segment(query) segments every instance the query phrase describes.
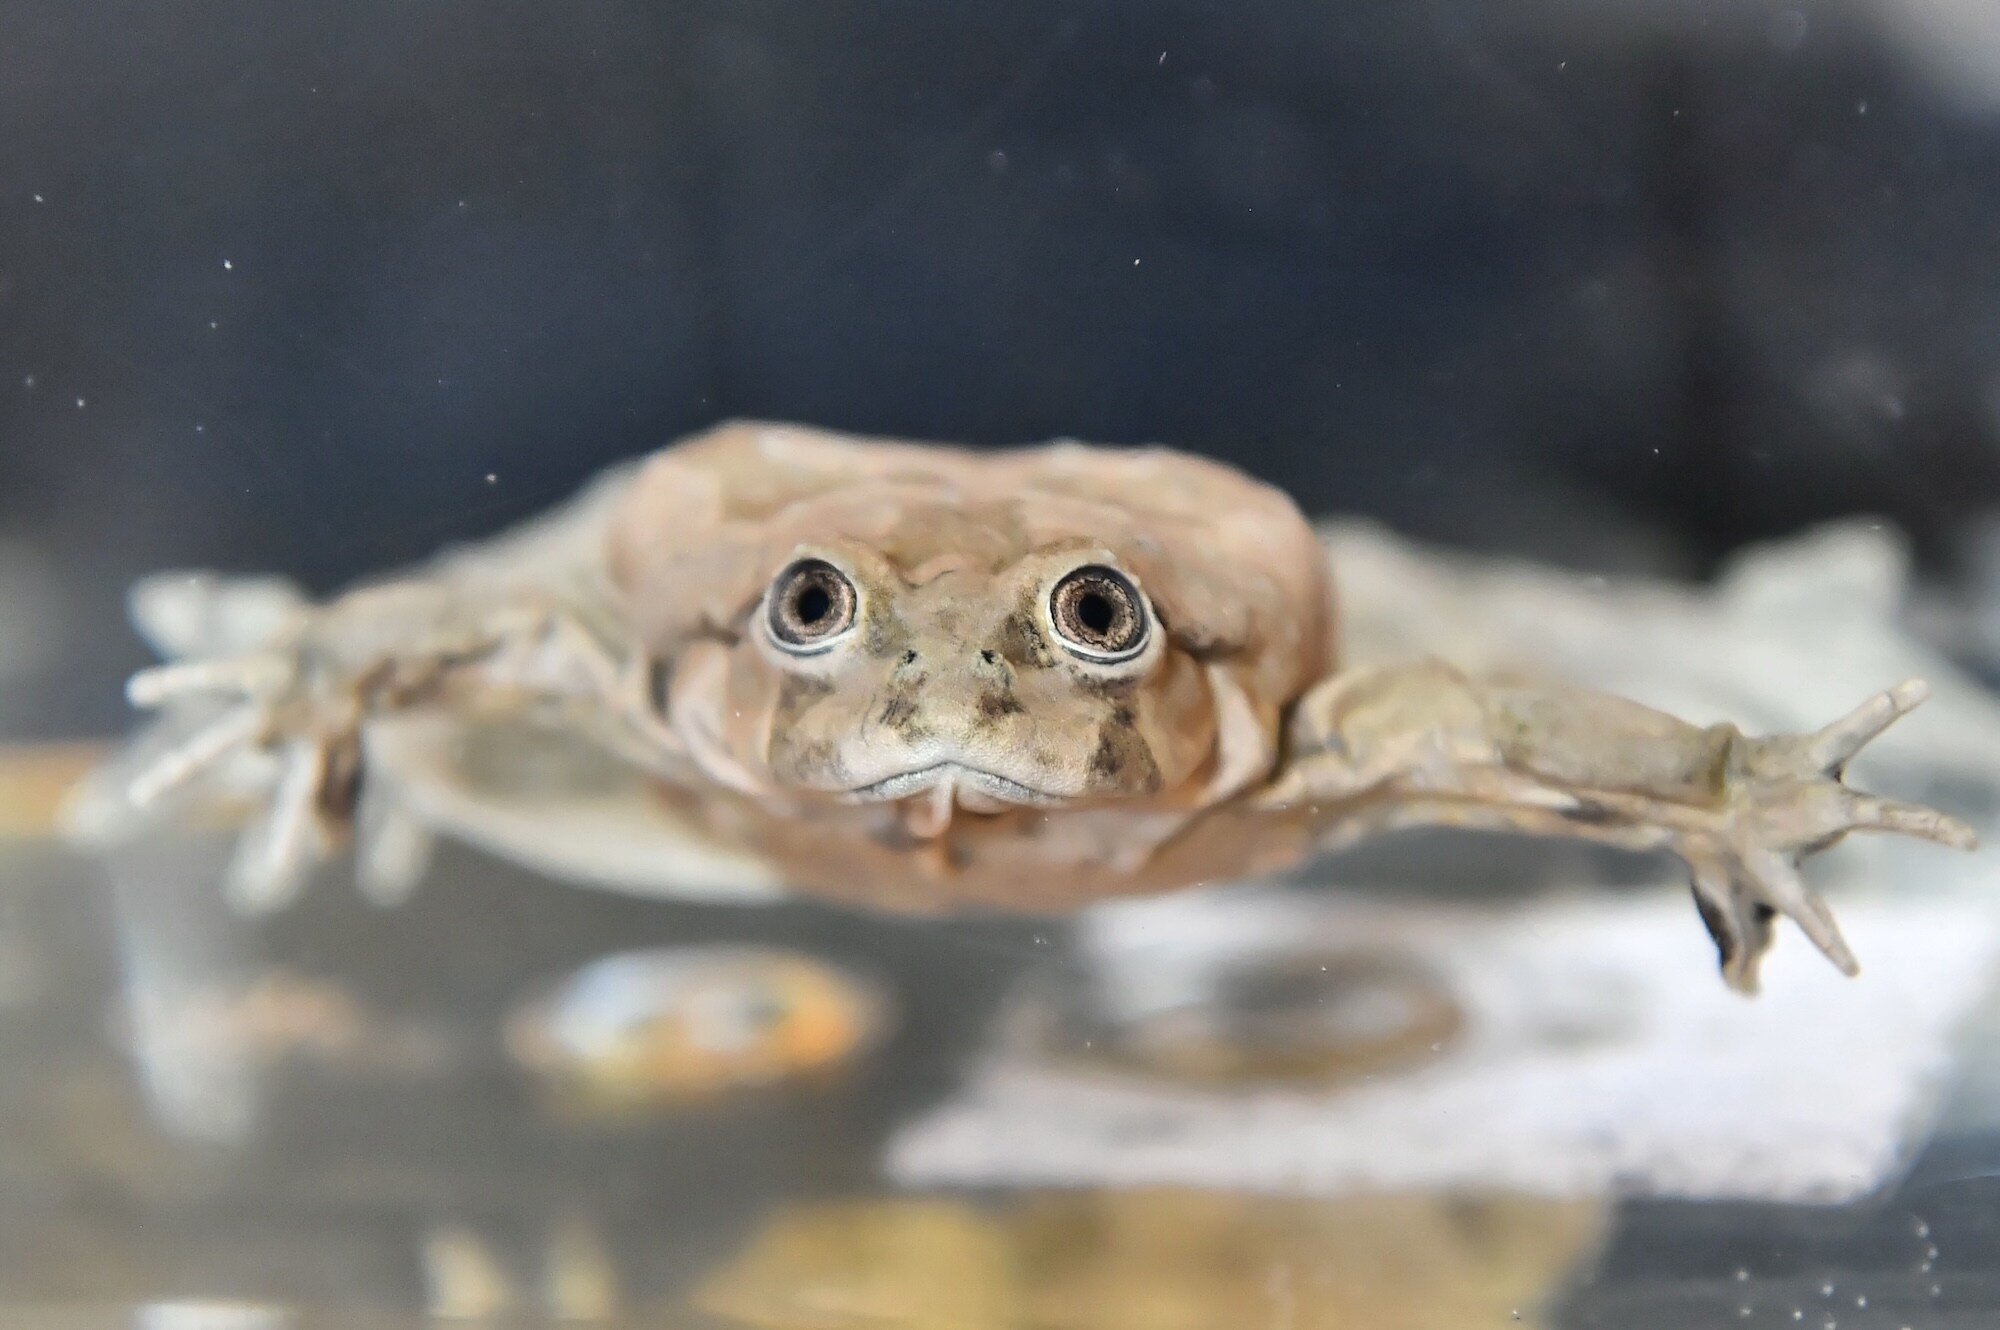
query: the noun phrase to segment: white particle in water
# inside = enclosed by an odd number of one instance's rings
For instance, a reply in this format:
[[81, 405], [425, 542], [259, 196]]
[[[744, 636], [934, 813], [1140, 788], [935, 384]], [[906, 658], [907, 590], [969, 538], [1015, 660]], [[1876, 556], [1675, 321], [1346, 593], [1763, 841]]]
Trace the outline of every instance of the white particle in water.
[[84, 409], [86, 406], [86, 399], [82, 397], [77, 397], [75, 400], [75, 405], [77, 409]]
[[1749, 1281], [1750, 1273], [1747, 1268], [1739, 1267], [1735, 1274], [1735, 1279], [1739, 1282]]
[[37, 204], [41, 204], [45, 202], [44, 196], [39, 193], [33, 194], [33, 201]]
[[485, 476], [485, 482], [489, 484], [493, 484], [497, 483], [497, 473], [487, 473]]
[[208, 327], [212, 330], [217, 329], [219, 325], [217, 320], [210, 320], [208, 323]]
[[1822, 1284], [1821, 1289], [1822, 1295], [1826, 1297], [1832, 1297], [1835, 1291], [1835, 1286], [1830, 1282]]
[[30, 389], [34, 388], [36, 384], [36, 379], [34, 375], [30, 374], [23, 377], [23, 386]]
[[1855, 1304], [1857, 1308], [1865, 1308], [1868, 1304], [1867, 1296], [1865, 1295], [1858, 1295], [1855, 1300]]

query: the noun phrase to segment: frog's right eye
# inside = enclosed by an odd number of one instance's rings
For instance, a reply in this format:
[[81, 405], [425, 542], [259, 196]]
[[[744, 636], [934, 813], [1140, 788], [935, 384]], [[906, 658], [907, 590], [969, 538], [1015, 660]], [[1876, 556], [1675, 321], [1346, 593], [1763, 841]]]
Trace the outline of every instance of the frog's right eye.
[[835, 566], [822, 559], [808, 558], [793, 562], [775, 578], [766, 596], [766, 624], [773, 642], [783, 650], [802, 656], [825, 650], [852, 627], [856, 618], [858, 595], [853, 582]]

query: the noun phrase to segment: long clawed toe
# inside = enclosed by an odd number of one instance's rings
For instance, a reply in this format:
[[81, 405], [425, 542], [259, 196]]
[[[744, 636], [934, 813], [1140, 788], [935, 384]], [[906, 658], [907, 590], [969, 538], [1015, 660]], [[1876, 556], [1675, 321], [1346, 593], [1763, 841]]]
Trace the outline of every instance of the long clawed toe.
[[284, 659], [266, 654], [235, 657], [174, 662], [137, 672], [127, 681], [127, 698], [135, 708], [176, 712], [185, 707], [194, 715], [221, 705], [221, 711], [140, 767], [127, 784], [126, 795], [133, 808], [144, 812], [224, 763], [232, 754], [261, 746], [267, 738], [272, 718], [268, 701], [290, 678]]
[[1715, 944], [1723, 977], [1731, 988], [1747, 995], [1757, 992], [1759, 967], [1774, 938], [1774, 920], [1780, 915], [1790, 919], [1837, 968], [1850, 977], [1859, 974], [1859, 965], [1827, 904], [1807, 887], [1784, 855], [1762, 852], [1734, 863], [1706, 859], [1697, 865], [1692, 886], [1697, 908]]
[[1757, 993], [1759, 966], [1773, 939], [1776, 910], [1751, 900], [1736, 890], [1727, 875], [1713, 876], [1697, 871], [1692, 885], [1695, 903], [1700, 916], [1715, 945], [1723, 979], [1730, 988], [1747, 996]]
[[1774, 938], [1774, 921], [1780, 914], [1792, 920], [1837, 968], [1851, 976], [1859, 972], [1859, 963], [1846, 943], [1828, 906], [1807, 888], [1787, 857], [1770, 851], [1757, 851], [1743, 855], [1720, 852], [1689, 854], [1694, 897], [1702, 919], [1716, 945], [1723, 978], [1733, 990], [1749, 995], [1757, 992], [1759, 967]]
[[277, 655], [258, 655], [174, 662], [138, 671], [126, 683], [127, 700], [138, 709], [155, 709], [192, 698], [222, 696], [254, 698], [270, 694], [290, 680], [293, 671], [285, 659]]
[[1742, 873], [1755, 899], [1791, 919], [1836, 967], [1849, 976], [1859, 974], [1859, 963], [1844, 939], [1830, 909], [1820, 897], [1807, 888], [1797, 870], [1786, 856], [1770, 851], [1760, 851], [1745, 857], [1742, 863]]
[[1866, 746], [1897, 721], [1923, 703], [1930, 694], [1928, 683], [1912, 678], [1875, 695], [1815, 733], [1806, 742], [1805, 751], [1814, 770], [1837, 778], [1848, 762]]
[[[1850, 761], [1885, 730], [1921, 705], [1931, 695], [1927, 683], [1913, 678], [1873, 696], [1842, 717], [1825, 726], [1806, 741], [1804, 751], [1814, 771], [1838, 783]], [[1969, 850], [1977, 846], [1977, 836], [1967, 824], [1926, 806], [1849, 791], [1843, 810], [1848, 829], [1891, 832], [1930, 840], [1958, 849]]]
[[1852, 794], [1846, 803], [1851, 829], [1888, 832], [1929, 840], [1956, 849], [1967, 851], [1977, 848], [1978, 838], [1973, 829], [1962, 821], [1927, 806], [1862, 794]]
[[1768, 843], [1800, 850], [1818, 849], [1851, 832], [1885, 832], [1925, 839], [1964, 851], [1977, 847], [1977, 837], [1972, 828], [1960, 820], [1924, 805], [1879, 797], [1851, 789], [1842, 783], [1847, 764], [1867, 745], [1929, 697], [1929, 687], [1920, 680], [1910, 680], [1875, 695], [1819, 731], [1799, 739], [1772, 739], [1762, 752], [1775, 760], [1768, 764], [1754, 757], [1750, 767], [1750, 783], [1764, 785], [1767, 811], [1778, 819], [1772, 829], [1782, 835]]
[[392, 793], [376, 786], [363, 796], [357, 816], [355, 874], [362, 895], [372, 904], [384, 907], [398, 906], [409, 898], [426, 874], [435, 850], [436, 834]]
[[125, 795], [134, 808], [142, 811], [154, 807], [177, 791], [189, 785], [239, 751], [260, 741], [268, 720], [262, 707], [246, 704], [232, 708], [148, 762], [128, 782]]
[[246, 913], [265, 913], [295, 900], [312, 870], [327, 853], [334, 839], [322, 816], [326, 761], [317, 744], [301, 742], [292, 744], [285, 753], [282, 773], [266, 810], [242, 835], [226, 876], [226, 887], [233, 903]]

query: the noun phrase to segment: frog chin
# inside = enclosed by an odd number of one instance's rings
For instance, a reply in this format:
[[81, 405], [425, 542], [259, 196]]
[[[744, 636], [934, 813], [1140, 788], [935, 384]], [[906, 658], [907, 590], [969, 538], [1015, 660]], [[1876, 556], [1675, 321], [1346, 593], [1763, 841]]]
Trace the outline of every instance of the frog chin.
[[1063, 797], [994, 773], [948, 760], [909, 770], [846, 791], [846, 799], [859, 803], [892, 805], [905, 833], [918, 840], [933, 840], [945, 834], [956, 814], [993, 815], [1021, 806], [1045, 807], [1062, 802]]
[[846, 791], [845, 797], [854, 802], [870, 803], [920, 799], [930, 802], [955, 803], [970, 813], [996, 813], [1015, 806], [1048, 806], [1064, 801], [1065, 796], [1028, 785], [996, 773], [948, 760], [901, 772]]

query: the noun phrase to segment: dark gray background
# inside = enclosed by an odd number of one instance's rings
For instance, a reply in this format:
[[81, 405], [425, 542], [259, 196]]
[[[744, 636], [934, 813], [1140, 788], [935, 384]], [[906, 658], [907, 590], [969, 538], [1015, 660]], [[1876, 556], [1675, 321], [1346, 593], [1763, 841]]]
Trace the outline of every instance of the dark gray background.
[[1846, 510], [1884, 511], [1938, 553], [2000, 485], [2000, 118], [1976, 94], [2000, 66], [1965, 0], [1260, 0], [954, 5], [922, 0], [643, 4], [152, 4], [17, 0], [0, 6], [0, 607], [0, 733], [59, 733], [121, 724], [117, 679], [143, 656], [122, 625], [119, 591], [132, 574], [172, 563], [288, 571], [321, 589], [539, 509], [600, 465], [726, 415], [760, 415], [966, 441], [1159, 440], [1228, 457], [1292, 489], [1309, 508], [1372, 511], [1418, 533], [1593, 565], [1699, 570], [1732, 544]]

